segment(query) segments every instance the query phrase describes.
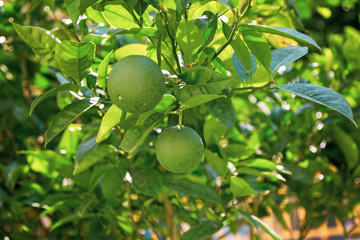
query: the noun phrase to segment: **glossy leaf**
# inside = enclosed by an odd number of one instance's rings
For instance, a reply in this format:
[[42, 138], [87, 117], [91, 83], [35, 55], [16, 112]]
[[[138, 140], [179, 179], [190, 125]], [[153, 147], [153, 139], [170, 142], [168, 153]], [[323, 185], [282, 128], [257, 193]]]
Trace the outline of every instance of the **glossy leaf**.
[[278, 27], [267, 26], [255, 24], [243, 24], [245, 25], [240, 25], [238, 29], [239, 29], [240, 32], [250, 31], [254, 31], [268, 33], [274, 34], [290, 38], [295, 40], [310, 47], [316, 48], [317, 50], [321, 50], [320, 48], [314, 40], [310, 37], [293, 29], [288, 28]]
[[192, 98], [193, 97], [199, 95], [218, 94], [229, 85], [232, 80], [233, 79], [228, 79], [228, 80], [206, 83], [193, 85], [183, 86], [178, 86], [174, 88], [174, 94], [177, 99], [181, 102], [185, 102]]
[[170, 95], [164, 95], [163, 99], [160, 102], [153, 111], [149, 111], [150, 115], [146, 114], [146, 120], [144, 120], [142, 124], [131, 128], [126, 131], [122, 141], [120, 145], [120, 148], [127, 152], [131, 154], [144, 142], [146, 138], [161, 119], [170, 112], [175, 101], [174, 97]]
[[251, 71], [249, 75], [249, 72], [234, 52], [232, 56], [232, 63], [235, 70], [237, 74], [243, 82], [247, 82], [256, 71], [257, 67], [257, 62], [254, 56], [251, 52], [249, 52], [251, 60]]
[[93, 62], [95, 58], [95, 44], [91, 42], [80, 42], [80, 43], [68, 41], [67, 40], [62, 42], [61, 46], [57, 49], [56, 54], [56, 59], [60, 68], [64, 74], [78, 82], [80, 82], [88, 73], [89, 69]]
[[24, 26], [14, 23], [12, 24], [14, 28], [23, 41], [25, 41], [31, 48], [34, 52], [44, 58], [48, 63], [50, 65], [56, 68], [58, 64], [54, 60], [54, 53], [60, 44], [60, 40], [56, 39], [51, 33], [46, 30], [40, 27]]
[[168, 187], [182, 194], [183, 194], [196, 197], [214, 202], [220, 203], [220, 198], [218, 194], [211, 188], [208, 186], [196, 183], [184, 178], [175, 178], [165, 177], [164, 180], [163, 184]]
[[58, 113], [52, 121], [46, 133], [45, 138], [45, 146], [54, 138], [62, 132], [65, 128], [97, 103], [97, 100], [85, 99], [77, 101], [76, 101], [71, 104], [67, 106], [59, 113]]
[[244, 218], [249, 223], [254, 227], [257, 229], [261, 228], [262, 229], [276, 240], [282, 240], [281, 236], [280, 236], [270, 227], [267, 224], [257, 217], [253, 215], [251, 215], [242, 211], [239, 211], [239, 212]]
[[120, 121], [122, 114], [122, 110], [117, 107], [116, 105], [112, 105], [107, 111], [103, 117], [101, 121], [101, 124], [96, 138], [96, 142], [100, 142], [108, 138], [110, 135], [112, 128], [116, 126]]
[[288, 47], [287, 47], [276, 49], [271, 52], [272, 56], [272, 60], [270, 66], [271, 71], [275, 71], [277, 69], [282, 66], [284, 66], [294, 61], [295, 61], [308, 53], [308, 47], [290, 46]]
[[151, 196], [157, 196], [160, 192], [163, 182], [162, 176], [159, 172], [154, 169], [144, 168], [141, 168], [137, 169], [132, 169], [130, 170], [130, 174], [132, 178], [132, 182], [135, 189], [141, 193]]
[[255, 32], [249, 31], [244, 31], [246, 32], [242, 32], [242, 35], [246, 44], [257, 60], [264, 66], [266, 70], [270, 73], [270, 69], [271, 59], [272, 57], [270, 48], [266, 40], [259, 34]]
[[255, 168], [266, 169], [274, 170], [278, 170], [277, 164], [271, 161], [264, 159], [263, 159], [257, 158], [259, 159], [248, 160], [242, 161], [238, 163], [239, 166], [243, 166]]
[[190, 63], [191, 58], [201, 45], [203, 41], [203, 35], [202, 33], [193, 22], [189, 21], [188, 21], [184, 19], [179, 25], [176, 34], [176, 41], [179, 45], [181, 49], [184, 53], [185, 57], [188, 60], [185, 62]]
[[183, 103], [183, 105], [182, 109], [184, 110], [201, 105], [216, 99], [223, 97], [226, 97], [223, 95], [207, 94], [209, 95], [197, 95], [193, 97], [192, 97]]
[[106, 90], [106, 79], [108, 67], [109, 64], [113, 53], [113, 50], [111, 50], [101, 62], [98, 69], [98, 73], [97, 82], [100, 88], [101, 87], [105, 92]]
[[104, 10], [102, 13], [107, 22], [112, 26], [116, 28], [126, 29], [129, 28], [135, 28], [139, 26], [135, 23], [133, 18], [131, 14], [126, 10], [124, 6], [120, 5], [106, 5]]
[[73, 83], [67, 83], [57, 86], [57, 87], [50, 90], [42, 95], [41, 95], [34, 99], [30, 107], [29, 115], [31, 115], [36, 106], [48, 98], [56, 94], [57, 92], [62, 91], [70, 91], [77, 92], [79, 88], [78, 85], [77, 85]]
[[92, 170], [91, 176], [89, 180], [88, 186], [88, 190], [91, 191], [95, 190], [94, 189], [104, 177], [106, 175], [107, 175], [110, 170], [113, 170], [113, 167], [109, 164], [96, 164]]
[[234, 197], [243, 197], [251, 195], [256, 194], [256, 191], [250, 187], [250, 186], [247, 182], [242, 179], [238, 177], [233, 176], [230, 180], [230, 188], [232, 193]]
[[211, 238], [213, 234], [220, 230], [223, 225], [223, 223], [219, 221], [216, 221], [206, 220], [197, 225], [193, 227], [183, 235], [180, 239], [183, 240], [195, 240], [193, 239], [199, 240], [203, 240]]
[[344, 97], [331, 89], [324, 87], [307, 83], [299, 83], [295, 84], [288, 84], [277, 86], [278, 88], [304, 98], [306, 99], [333, 109], [344, 115], [346, 117], [357, 127], [357, 125], [353, 117], [353, 114], [350, 105]]
[[96, 3], [99, 0], [79, 0], [80, 2], [79, 7], [78, 5], [78, 9], [80, 13], [80, 15], [84, 14], [86, 12], [87, 8]]
[[222, 123], [225, 127], [229, 128], [233, 127], [236, 121], [236, 112], [234, 108], [233, 104], [229, 98], [219, 98], [205, 104], [206, 108], [210, 111], [212, 115]]

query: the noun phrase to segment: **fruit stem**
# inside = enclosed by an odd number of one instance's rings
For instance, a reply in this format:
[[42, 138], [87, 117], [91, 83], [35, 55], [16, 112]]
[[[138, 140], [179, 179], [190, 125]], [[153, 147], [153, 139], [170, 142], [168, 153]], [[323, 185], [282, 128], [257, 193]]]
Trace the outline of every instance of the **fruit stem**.
[[183, 112], [181, 109], [178, 114], [179, 116], [178, 124], [179, 126], [183, 126], [182, 121], [183, 116]]
[[125, 111], [123, 111], [121, 117], [119, 126], [120, 125], [122, 129], [126, 118], [127, 112]]

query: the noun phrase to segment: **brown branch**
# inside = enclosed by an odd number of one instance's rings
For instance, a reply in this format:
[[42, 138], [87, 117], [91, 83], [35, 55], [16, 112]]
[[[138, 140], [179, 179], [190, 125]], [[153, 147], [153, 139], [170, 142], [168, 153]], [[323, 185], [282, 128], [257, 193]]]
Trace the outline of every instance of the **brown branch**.
[[169, 200], [165, 194], [162, 195], [162, 196], [165, 209], [165, 218], [168, 228], [170, 231], [171, 239], [174, 240], [179, 240], [179, 236], [174, 223], [174, 214], [173, 209]]

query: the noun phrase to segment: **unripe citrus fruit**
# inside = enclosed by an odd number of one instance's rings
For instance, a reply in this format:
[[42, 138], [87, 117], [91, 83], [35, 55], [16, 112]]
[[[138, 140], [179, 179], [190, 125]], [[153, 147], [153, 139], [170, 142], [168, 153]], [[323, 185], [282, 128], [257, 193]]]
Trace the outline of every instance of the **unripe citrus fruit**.
[[160, 101], [165, 91], [165, 79], [159, 66], [154, 61], [147, 57], [136, 55], [132, 55], [121, 59], [113, 66], [108, 78], [107, 87], [110, 98], [117, 107], [127, 112], [138, 113], [144, 112], [149, 110], [156, 106]]
[[191, 128], [183, 126], [173, 126], [164, 130], [159, 137], [156, 144], [155, 149], [157, 158], [161, 165], [167, 170], [171, 172], [178, 173], [184, 173], [188, 172], [196, 167], [200, 162], [203, 156], [204, 152], [204, 148], [203, 143], [201, 138], [196, 131]]

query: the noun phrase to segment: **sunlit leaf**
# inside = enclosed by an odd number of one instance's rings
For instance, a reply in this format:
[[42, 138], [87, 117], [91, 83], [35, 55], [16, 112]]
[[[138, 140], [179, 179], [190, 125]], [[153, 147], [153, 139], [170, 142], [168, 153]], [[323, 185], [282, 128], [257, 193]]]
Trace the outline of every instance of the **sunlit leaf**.
[[57, 39], [46, 30], [42, 28], [38, 27], [28, 26], [22, 26], [13, 22], [12, 24], [14, 28], [23, 41], [25, 41], [31, 48], [34, 52], [44, 58], [48, 63], [50, 65], [56, 68], [57, 64], [54, 58], [54, 52], [59, 46], [61, 42]]
[[271, 59], [272, 57], [270, 48], [266, 40], [259, 34], [255, 32], [249, 31], [246, 31], [242, 32], [242, 35], [246, 44], [255, 57], [265, 68], [270, 75], [270, 69]]
[[256, 194], [256, 191], [250, 187], [250, 186], [247, 182], [242, 179], [238, 177], [233, 176], [230, 180], [230, 188], [232, 193], [234, 197], [243, 197], [251, 195]]
[[193, 55], [198, 49], [201, 45], [203, 41], [203, 34], [192, 21], [188, 21], [184, 19], [179, 25], [176, 34], [176, 41], [179, 45], [181, 49], [184, 53], [185, 57], [187, 63], [190, 63], [190, 60]]
[[88, 73], [89, 69], [93, 62], [95, 58], [95, 44], [91, 42], [81, 42], [79, 43], [66, 40], [62, 42], [61, 46], [57, 49], [56, 54], [56, 59], [60, 68], [64, 74], [70, 77], [79, 83]]
[[114, 127], [119, 123], [121, 118], [122, 112], [123, 111], [116, 106], [117, 105], [112, 105], [107, 111], [103, 117], [101, 123], [96, 139], [96, 142], [100, 142], [106, 139], [110, 136], [111, 130]]
[[107, 5], [106, 4], [105, 9], [102, 13], [107, 22], [112, 26], [116, 28], [120, 28], [124, 29], [129, 28], [135, 28], [139, 26], [134, 22], [134, 20], [132, 16], [122, 5]]

